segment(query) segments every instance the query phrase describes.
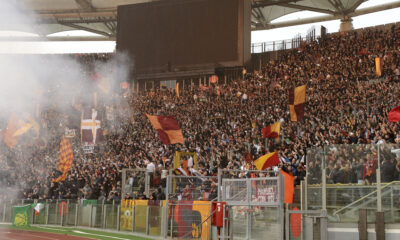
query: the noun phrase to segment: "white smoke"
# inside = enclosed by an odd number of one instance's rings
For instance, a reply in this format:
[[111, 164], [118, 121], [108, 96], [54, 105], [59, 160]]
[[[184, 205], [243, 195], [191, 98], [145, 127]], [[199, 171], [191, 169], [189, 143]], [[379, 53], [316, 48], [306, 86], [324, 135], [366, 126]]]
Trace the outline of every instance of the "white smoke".
[[[83, 67], [76, 57], [67, 55], [0, 55], [0, 130], [6, 131], [7, 122], [11, 114], [21, 115], [26, 114], [33, 115], [39, 102], [40, 109], [53, 108], [68, 115], [73, 100], [85, 101], [90, 102], [93, 98], [92, 93], [96, 86], [87, 68]], [[28, 11], [29, 7], [21, 5], [23, 1], [11, 0], [0, 0], [0, 31], [6, 31], [15, 30], [31, 32], [40, 34], [38, 22], [33, 13]], [[128, 81], [130, 69], [130, 62], [126, 55], [116, 56], [116, 57], [108, 63], [100, 62], [94, 64], [94, 71], [100, 75], [108, 79], [110, 91], [114, 89], [118, 89], [120, 82]], [[23, 169], [14, 169], [7, 163], [11, 160], [0, 151], [0, 169], [14, 171], [20, 171]], [[108, 98], [99, 93], [98, 100], [106, 105], [114, 103], [114, 98], [112, 92]], [[5, 191], [7, 186], [2, 186], [0, 181], [0, 197], [11, 192]], [[8, 198], [16, 198], [16, 196], [8, 196]], [[37, 168], [42, 168], [39, 162]], [[18, 159], [12, 159], [12, 161], [18, 161]], [[35, 155], [29, 158], [34, 159]]]

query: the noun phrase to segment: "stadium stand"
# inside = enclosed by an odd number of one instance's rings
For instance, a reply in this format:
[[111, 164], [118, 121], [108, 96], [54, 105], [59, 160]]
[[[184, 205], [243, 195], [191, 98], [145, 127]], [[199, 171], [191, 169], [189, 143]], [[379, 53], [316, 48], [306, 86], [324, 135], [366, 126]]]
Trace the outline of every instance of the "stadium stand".
[[[399, 126], [386, 120], [387, 112], [393, 107], [399, 105], [400, 51], [400, 23], [383, 27], [369, 28], [350, 32], [330, 34], [326, 38], [307, 44], [302, 44], [299, 48], [281, 52], [279, 58], [264, 66], [261, 71], [247, 72], [244, 78], [225, 84], [180, 89], [180, 97], [176, 96], [175, 91], [162, 88], [140, 93], [131, 93], [128, 107], [121, 100], [112, 107], [117, 113], [117, 125], [104, 122], [108, 133], [97, 154], [83, 154], [78, 137], [71, 140], [74, 152], [74, 162], [66, 181], [59, 183], [51, 182], [61, 174], [56, 168], [60, 139], [65, 131], [58, 126], [68, 123], [68, 116], [63, 113], [51, 110], [42, 113], [41, 122], [50, 137], [47, 143], [29, 144], [10, 150], [2, 143], [0, 147], [0, 164], [5, 171], [0, 173], [1, 185], [18, 190], [18, 199], [91, 199], [120, 201], [122, 197], [129, 198], [162, 200], [165, 196], [161, 191], [145, 197], [143, 188], [134, 196], [121, 196], [121, 172], [123, 168], [146, 168], [153, 173], [151, 185], [165, 187], [165, 171], [173, 168], [172, 163], [175, 151], [198, 152], [198, 174], [206, 176], [216, 176], [218, 168], [228, 170], [243, 169], [254, 169], [253, 163], [246, 161], [245, 156], [248, 151], [254, 160], [269, 152], [278, 151], [283, 163], [279, 166], [295, 176], [297, 185], [305, 177], [306, 149], [315, 146], [368, 143], [400, 143]], [[343, 156], [329, 160], [329, 183], [371, 182], [375, 179], [366, 179], [361, 170], [371, 159], [348, 158], [350, 147], [336, 154]], [[163, 145], [144, 114], [176, 116], [185, 137], [185, 145]], [[287, 90], [307, 84], [307, 97], [304, 122], [290, 122]], [[397, 163], [396, 155], [388, 153], [382, 161], [384, 181], [400, 180], [400, 167]], [[261, 133], [261, 129], [277, 121], [282, 122], [280, 139], [266, 142]], [[308, 158], [309, 164], [308, 172], [315, 183], [319, 182], [320, 162]], [[93, 60], [112, 58], [112, 55], [85, 55], [76, 57], [89, 67]], [[384, 61], [383, 75], [377, 79], [375, 72], [375, 57], [382, 57]], [[214, 199], [216, 183], [211, 182], [209, 199]], [[231, 171], [228, 177], [251, 177]], [[101, 106], [98, 112], [106, 112], [105, 106]], [[0, 199], [6, 199], [7, 195], [2, 191]], [[183, 190], [182, 194], [187, 197], [190, 192]]]

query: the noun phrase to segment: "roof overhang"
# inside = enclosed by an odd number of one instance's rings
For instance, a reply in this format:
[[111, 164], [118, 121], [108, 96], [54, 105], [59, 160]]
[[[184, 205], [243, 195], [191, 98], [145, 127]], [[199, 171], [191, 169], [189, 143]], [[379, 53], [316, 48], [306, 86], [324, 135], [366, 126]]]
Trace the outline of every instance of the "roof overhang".
[[[132, 4], [155, 1], [158, 0], [56, 0], [18, 0], [19, 4], [23, 5], [25, 9], [33, 10], [35, 14], [34, 20], [36, 23], [34, 29], [27, 29], [23, 24], [16, 22], [9, 24], [0, 24], [0, 30], [24, 31], [38, 34], [41, 39], [57, 39], [47, 36], [51, 34], [71, 30], [82, 30], [98, 34], [98, 39], [107, 40], [115, 40], [117, 25], [117, 8], [119, 5]], [[250, 0], [252, 3], [251, 28], [253, 31], [258, 30], [263, 30], [331, 20], [340, 19], [346, 16], [355, 16], [388, 9], [400, 7], [400, 1], [360, 10], [357, 9], [362, 3], [368, 0]], [[294, 13], [300, 11], [310, 11], [324, 14], [323, 16], [292, 21], [278, 22], [273, 21], [288, 14]], [[80, 37], [71, 37], [71, 39], [77, 39]]]

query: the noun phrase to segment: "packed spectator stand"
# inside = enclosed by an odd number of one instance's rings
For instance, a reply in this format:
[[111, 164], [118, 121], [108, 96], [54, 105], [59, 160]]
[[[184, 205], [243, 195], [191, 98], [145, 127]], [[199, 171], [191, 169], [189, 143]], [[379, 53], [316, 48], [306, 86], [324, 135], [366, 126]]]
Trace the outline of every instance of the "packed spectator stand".
[[[58, 183], [52, 182], [60, 173], [56, 170], [59, 140], [65, 131], [60, 124], [67, 121], [68, 115], [50, 109], [40, 115], [50, 137], [46, 144], [25, 144], [11, 150], [2, 142], [0, 148], [0, 185], [15, 190], [17, 199], [78, 199], [119, 200], [134, 196], [121, 196], [121, 172], [123, 168], [147, 168], [153, 175], [151, 184], [161, 189], [148, 197], [140, 191], [133, 197], [143, 199], [164, 199], [163, 189], [165, 185], [165, 172], [173, 168], [172, 163], [176, 151], [198, 152], [198, 174], [215, 177], [219, 169], [230, 170], [255, 170], [253, 163], [246, 160], [245, 156], [248, 151], [254, 160], [269, 152], [278, 151], [283, 163], [280, 167], [297, 177], [295, 183], [299, 184], [306, 174], [306, 153], [308, 148], [328, 145], [384, 143], [400, 143], [399, 124], [387, 122], [388, 110], [400, 104], [400, 24], [394, 24], [387, 27], [377, 27], [343, 33], [335, 33], [311, 43], [303, 44], [298, 48], [281, 52], [278, 59], [267, 64], [260, 70], [246, 73], [244, 77], [227, 84], [211, 84], [209, 88], [190, 86], [180, 90], [180, 97], [174, 91], [164, 88], [115, 97], [121, 99], [107, 109], [112, 108], [115, 118], [111, 121], [104, 120], [105, 129], [108, 133], [104, 142], [99, 145], [96, 154], [83, 154], [78, 136], [71, 141], [74, 151], [74, 163], [66, 181]], [[358, 159], [348, 158], [344, 152], [342, 159], [329, 161], [329, 183], [370, 183], [374, 179], [365, 179], [359, 168], [365, 163]], [[163, 145], [144, 114], [176, 116], [185, 137], [185, 144]], [[291, 122], [288, 107], [288, 89], [307, 84], [307, 97], [304, 122]], [[400, 168], [395, 155], [388, 153], [382, 165], [391, 175], [385, 174], [384, 181], [400, 180]], [[262, 128], [277, 121], [283, 122], [279, 140], [263, 139], [261, 132]], [[319, 183], [320, 161], [310, 161], [308, 172], [315, 183]], [[75, 56], [88, 66], [95, 60], [113, 58], [111, 54], [107, 55]], [[378, 79], [375, 74], [375, 57], [384, 58], [383, 75]], [[211, 199], [215, 198], [217, 182], [210, 182]], [[249, 175], [231, 171], [226, 177], [250, 177]], [[0, 199], [9, 198], [9, 192], [0, 191]], [[100, 106], [99, 111], [105, 111], [106, 106]]]

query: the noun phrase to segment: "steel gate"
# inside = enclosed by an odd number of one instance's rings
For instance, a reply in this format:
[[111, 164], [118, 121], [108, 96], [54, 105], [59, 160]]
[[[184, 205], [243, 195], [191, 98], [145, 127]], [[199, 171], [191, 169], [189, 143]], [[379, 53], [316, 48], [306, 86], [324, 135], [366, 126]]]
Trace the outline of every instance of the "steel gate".
[[228, 209], [229, 227], [229, 231], [225, 230], [220, 238], [231, 239], [232, 235], [236, 239], [265, 239], [266, 235], [269, 239], [274, 240], [283, 239], [284, 235], [283, 192], [283, 178], [279, 176], [277, 177], [254, 178], [236, 179], [222, 179], [222, 185], [221, 200], [227, 203]]

